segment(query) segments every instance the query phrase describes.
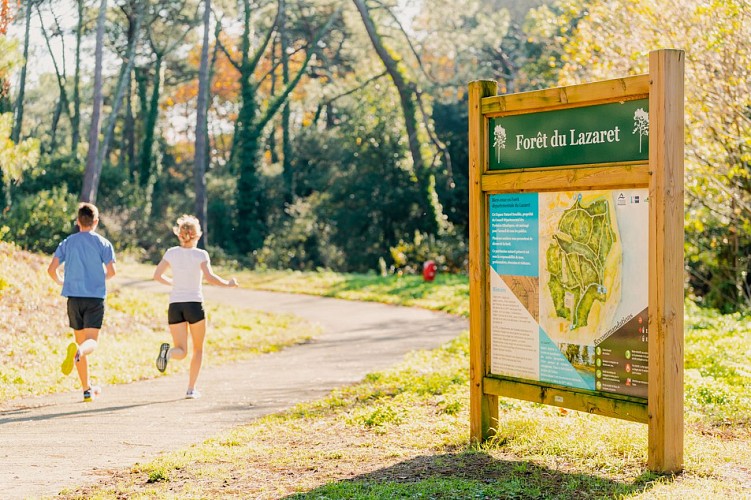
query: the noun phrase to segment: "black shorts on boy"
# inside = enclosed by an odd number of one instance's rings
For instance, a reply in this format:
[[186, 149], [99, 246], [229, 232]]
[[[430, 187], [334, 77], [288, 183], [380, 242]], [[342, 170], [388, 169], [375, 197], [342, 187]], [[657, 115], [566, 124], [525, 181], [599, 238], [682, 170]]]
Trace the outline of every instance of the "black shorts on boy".
[[70, 327], [75, 330], [81, 330], [90, 328], [101, 329], [105, 310], [104, 299], [100, 298], [82, 297], [69, 297], [67, 303], [67, 309]]

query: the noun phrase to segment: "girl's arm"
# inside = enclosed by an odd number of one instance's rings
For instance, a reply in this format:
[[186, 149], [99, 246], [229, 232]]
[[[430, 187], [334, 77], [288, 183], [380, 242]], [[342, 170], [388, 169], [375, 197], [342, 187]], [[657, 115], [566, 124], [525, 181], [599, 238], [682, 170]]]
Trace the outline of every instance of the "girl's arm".
[[205, 261], [201, 263], [201, 268], [203, 272], [205, 278], [208, 283], [220, 286], [227, 287], [238, 287], [238, 282], [234, 277], [229, 280], [225, 280], [214, 273], [209, 262]]
[[154, 272], [153, 279], [163, 284], [171, 286], [172, 284], [172, 279], [164, 275], [166, 271], [170, 266], [169, 262], [163, 259], [162, 259], [156, 268]]

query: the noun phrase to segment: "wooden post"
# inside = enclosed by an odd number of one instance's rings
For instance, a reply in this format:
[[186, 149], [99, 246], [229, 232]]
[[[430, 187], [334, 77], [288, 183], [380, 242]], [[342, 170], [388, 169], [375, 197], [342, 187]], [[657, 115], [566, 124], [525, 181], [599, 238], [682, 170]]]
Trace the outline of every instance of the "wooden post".
[[481, 176], [487, 168], [487, 139], [486, 120], [481, 110], [481, 98], [496, 95], [498, 84], [494, 81], [474, 81], [469, 84], [469, 214], [470, 221], [469, 244], [470, 326], [470, 435], [472, 442], [480, 443], [492, 435], [497, 427], [498, 417], [498, 396], [485, 394], [483, 380], [489, 372], [489, 337], [486, 296], [488, 267], [487, 256], [487, 198], [481, 187]]
[[650, 216], [649, 239], [649, 330], [648, 334], [649, 366], [648, 408], [649, 422], [648, 467], [656, 472], [676, 472], [682, 470], [683, 454], [683, 316], [684, 312], [683, 281], [684, 203], [683, 167], [684, 143], [684, 52], [679, 50], [658, 50], [650, 53], [649, 142], [649, 164], [651, 172], [649, 210]]

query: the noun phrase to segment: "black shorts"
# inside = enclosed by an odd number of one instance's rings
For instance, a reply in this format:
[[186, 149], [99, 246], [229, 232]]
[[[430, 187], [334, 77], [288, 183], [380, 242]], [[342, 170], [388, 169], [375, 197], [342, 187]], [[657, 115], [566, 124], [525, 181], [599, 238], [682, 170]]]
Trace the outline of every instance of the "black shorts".
[[69, 297], [67, 303], [67, 309], [70, 327], [75, 330], [81, 330], [87, 328], [92, 328], [101, 329], [105, 310], [104, 299], [99, 298], [79, 297]]
[[193, 324], [205, 319], [205, 314], [202, 302], [180, 302], [176, 303], [170, 303], [168, 310], [168, 321], [169, 325], [187, 322]]

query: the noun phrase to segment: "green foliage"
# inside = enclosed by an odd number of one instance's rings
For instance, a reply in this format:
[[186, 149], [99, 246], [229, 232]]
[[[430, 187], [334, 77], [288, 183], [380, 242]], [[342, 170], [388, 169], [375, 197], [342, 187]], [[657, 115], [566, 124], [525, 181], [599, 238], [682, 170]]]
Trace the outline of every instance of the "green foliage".
[[305, 199], [301, 198], [287, 208], [287, 217], [283, 218], [278, 229], [267, 237], [263, 247], [257, 254], [257, 267], [262, 268], [301, 270], [311, 271], [318, 267], [329, 269], [343, 269], [347, 267], [344, 257], [335, 245], [331, 244], [332, 227], [324, 221], [319, 220], [316, 209], [321, 202], [319, 194], [315, 193]]
[[751, 398], [746, 388], [751, 385], [751, 373], [748, 369], [749, 360], [748, 355], [751, 351], [751, 318], [737, 313], [725, 315], [713, 310], [701, 309], [687, 300], [686, 305], [685, 363], [686, 403], [688, 413], [694, 418], [700, 417], [715, 424], [751, 422]]
[[18, 65], [21, 59], [21, 54], [18, 48], [18, 41], [4, 36], [0, 36], [0, 80], [4, 80], [13, 68]]
[[26, 139], [16, 144], [10, 139], [13, 125], [13, 116], [9, 113], [0, 114], [0, 170], [3, 188], [5, 192], [5, 207], [8, 208], [11, 204], [11, 190], [13, 183], [18, 184], [23, 180], [24, 172], [36, 166], [39, 161], [39, 140], [32, 138]]
[[54, 187], [65, 188], [69, 193], [74, 194], [80, 193], [84, 168], [83, 162], [72, 156], [42, 156], [42, 157], [37, 167], [26, 175], [23, 183], [17, 187], [17, 192], [21, 195], [31, 195], [40, 191]]
[[[363, 271], [376, 269], [380, 257], [389, 259], [389, 249], [401, 239], [410, 238], [422, 225], [418, 182], [405, 161], [406, 147], [403, 141], [398, 110], [393, 107], [380, 107], [384, 97], [376, 92], [366, 92], [356, 101], [348, 101], [337, 107], [336, 119], [342, 125], [324, 130], [311, 127], [303, 132], [296, 142], [294, 166], [298, 176], [296, 195], [303, 200], [288, 208], [287, 217], [303, 219], [298, 222], [281, 222], [274, 227], [267, 241], [271, 248], [261, 256], [270, 267], [287, 262], [299, 269], [329, 267], [344, 271]], [[286, 259], [283, 254], [286, 242], [303, 253]]]
[[[748, 117], [751, 106], [751, 80], [747, 75], [751, 62], [751, 4], [743, 0], [716, 1], [678, 0], [673, 2], [624, 0], [588, 2], [585, 14], [564, 38], [565, 51], [561, 57], [560, 84], [566, 84], [648, 72], [647, 51], [653, 48], [672, 47], [685, 50], [685, 122], [686, 252], [690, 291], [704, 305], [728, 312], [751, 308], [751, 122]], [[565, 5], [569, 0], [560, 0], [555, 5]]]
[[390, 248], [390, 253], [392, 264], [388, 272], [397, 273], [420, 274], [424, 263], [429, 260], [434, 260], [440, 272], [464, 272], [468, 265], [466, 240], [456, 234], [454, 228], [449, 225], [446, 230], [442, 231], [436, 236], [430, 235], [417, 231], [409, 241], [400, 240], [397, 245]]
[[8, 230], [5, 238], [16, 243], [23, 248], [46, 253], [52, 253], [59, 243], [72, 231], [76, 216], [77, 206], [77, 197], [67, 191], [67, 187], [64, 185], [58, 188], [54, 188], [23, 196], [15, 202], [7, 212], [0, 216], [0, 225], [7, 226]]
[[469, 196], [468, 179], [469, 149], [467, 132], [468, 114], [468, 102], [465, 94], [459, 100], [443, 100], [433, 103], [432, 118], [437, 136], [445, 146], [450, 162], [445, 158], [437, 165], [436, 178], [436, 191], [448, 222], [454, 226], [457, 233], [465, 238], [468, 233], [469, 221], [468, 204]]

